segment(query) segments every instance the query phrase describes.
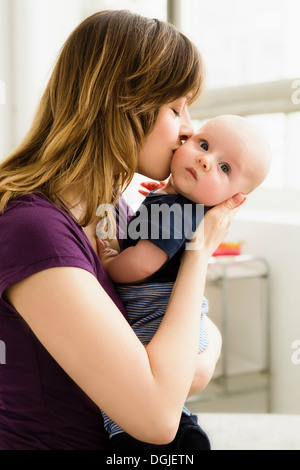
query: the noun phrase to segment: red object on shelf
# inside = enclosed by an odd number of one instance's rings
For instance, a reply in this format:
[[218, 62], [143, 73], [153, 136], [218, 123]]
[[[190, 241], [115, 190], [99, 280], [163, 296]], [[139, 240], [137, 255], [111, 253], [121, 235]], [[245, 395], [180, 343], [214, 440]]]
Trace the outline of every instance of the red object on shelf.
[[213, 256], [233, 256], [240, 255], [241, 253], [241, 247], [242, 243], [222, 243], [214, 253]]

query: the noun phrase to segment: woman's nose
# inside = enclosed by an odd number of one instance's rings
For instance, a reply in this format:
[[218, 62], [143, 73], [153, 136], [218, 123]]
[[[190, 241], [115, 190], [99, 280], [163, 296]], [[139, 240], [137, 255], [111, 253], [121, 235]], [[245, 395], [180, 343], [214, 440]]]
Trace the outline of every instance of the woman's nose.
[[179, 137], [181, 141], [185, 141], [186, 140], [194, 134], [193, 126], [192, 123], [188, 110], [185, 108], [181, 113], [181, 117], [180, 132]]

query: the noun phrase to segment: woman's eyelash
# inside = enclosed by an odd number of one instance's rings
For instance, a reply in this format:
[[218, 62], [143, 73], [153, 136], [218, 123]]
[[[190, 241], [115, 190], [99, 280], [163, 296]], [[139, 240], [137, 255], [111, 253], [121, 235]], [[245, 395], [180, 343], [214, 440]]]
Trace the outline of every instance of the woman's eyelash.
[[175, 116], [180, 117], [180, 112], [174, 109], [173, 110], [173, 111], [175, 115]]

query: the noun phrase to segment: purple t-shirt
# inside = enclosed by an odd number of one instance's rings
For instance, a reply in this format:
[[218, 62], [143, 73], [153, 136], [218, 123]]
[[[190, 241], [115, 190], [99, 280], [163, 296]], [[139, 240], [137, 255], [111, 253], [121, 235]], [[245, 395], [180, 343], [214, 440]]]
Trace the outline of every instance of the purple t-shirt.
[[36, 195], [26, 195], [10, 203], [4, 213], [0, 217], [0, 384], [0, 450], [53, 450], [57, 449], [68, 450], [109, 450], [110, 446], [100, 410], [63, 370], [45, 349], [16, 310], [5, 300], [3, 293], [10, 286], [35, 273], [51, 267], [68, 266], [83, 268], [94, 275], [125, 316], [125, 310], [84, 232], [69, 215], [42, 196]]

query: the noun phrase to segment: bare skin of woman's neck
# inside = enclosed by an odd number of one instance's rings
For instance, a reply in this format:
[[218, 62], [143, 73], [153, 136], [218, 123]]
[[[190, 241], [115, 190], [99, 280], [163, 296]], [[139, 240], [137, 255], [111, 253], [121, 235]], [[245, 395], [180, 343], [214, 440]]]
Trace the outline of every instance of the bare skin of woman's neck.
[[[80, 189], [79, 185], [76, 185], [76, 190], [70, 188], [59, 194], [59, 198], [66, 206], [76, 221], [80, 219], [83, 214], [85, 210], [85, 204], [82, 197], [83, 191], [77, 190]], [[99, 218], [95, 216], [95, 219], [87, 226], [82, 228], [96, 253], [98, 252], [96, 238], [97, 240], [96, 229], [97, 225], [99, 221]], [[119, 251], [120, 247], [117, 238], [109, 240], [112, 249]]]
[[[77, 184], [77, 190], [70, 188], [66, 190], [58, 195], [59, 199], [64, 203], [69, 210], [71, 214], [77, 222], [81, 217], [85, 210], [85, 204], [83, 201], [82, 195], [83, 191], [80, 191]], [[87, 226], [82, 228], [89, 240], [94, 250], [97, 252], [96, 235], [96, 227], [98, 221], [96, 217], [93, 222]]]

